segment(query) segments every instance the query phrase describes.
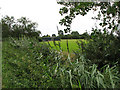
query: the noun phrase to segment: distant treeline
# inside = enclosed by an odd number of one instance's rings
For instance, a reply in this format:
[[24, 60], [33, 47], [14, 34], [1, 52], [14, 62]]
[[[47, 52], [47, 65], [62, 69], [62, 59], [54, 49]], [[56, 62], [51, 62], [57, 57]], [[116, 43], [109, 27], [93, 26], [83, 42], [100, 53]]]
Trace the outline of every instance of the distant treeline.
[[[63, 35], [58, 36], [62, 39], [85, 39], [90, 38], [90, 35], [86, 32], [82, 34], [79, 34], [76, 30], [74, 33], [74, 30], [71, 34]], [[78, 34], [77, 35], [77, 33], [78, 33]]]
[[[77, 31], [72, 31], [70, 34], [64, 35], [64, 32], [61, 30], [58, 31], [58, 36], [57, 36], [54, 34], [52, 34], [52, 37], [58, 37], [62, 39], [84, 39], [91, 38], [91, 35], [90, 35], [86, 32], [82, 34], [78, 34], [80, 33]], [[44, 35], [43, 37], [50, 37], [50, 35], [46, 34], [48, 35]]]

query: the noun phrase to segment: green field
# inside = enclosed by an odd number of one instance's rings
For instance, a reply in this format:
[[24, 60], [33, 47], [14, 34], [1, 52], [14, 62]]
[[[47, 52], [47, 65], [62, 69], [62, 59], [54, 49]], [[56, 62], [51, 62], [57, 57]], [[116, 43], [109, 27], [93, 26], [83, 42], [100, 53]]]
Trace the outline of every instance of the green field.
[[[64, 39], [60, 40], [62, 41], [55, 41], [56, 45], [57, 43], [56, 47], [53, 41], [49, 41], [50, 46], [54, 49], [59, 50], [60, 50], [60, 49], [61, 46], [61, 48], [63, 51], [67, 51], [67, 39], [62, 40]], [[80, 41], [87, 42], [83, 39], [68, 39], [69, 52], [70, 51], [71, 52], [75, 50], [79, 49], [77, 42], [77, 41], [80, 42]], [[59, 42], [60, 43], [60, 47], [59, 46]], [[47, 41], [46, 43], [48, 43]]]

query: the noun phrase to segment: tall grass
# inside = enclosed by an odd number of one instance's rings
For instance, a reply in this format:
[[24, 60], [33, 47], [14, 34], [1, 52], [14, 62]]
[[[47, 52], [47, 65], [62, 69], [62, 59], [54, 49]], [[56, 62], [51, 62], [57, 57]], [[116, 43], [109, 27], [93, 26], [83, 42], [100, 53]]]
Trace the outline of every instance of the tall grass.
[[51, 88], [78, 88], [82, 89], [87, 88], [120, 88], [120, 73], [119, 73], [117, 64], [116, 64], [112, 67], [111, 68], [108, 64], [101, 68], [102, 69], [98, 71], [97, 64], [92, 64], [90, 60], [85, 58], [84, 55], [79, 56], [79, 57], [72, 61], [69, 53], [68, 56], [65, 60], [63, 60], [64, 56], [63, 53], [52, 49], [50, 49], [48, 45], [39, 43], [35, 39], [31, 40], [31, 39], [24, 38], [19, 40], [13, 39], [9, 39], [8, 41], [4, 41], [3, 44], [3, 66], [2, 64], [3, 70], [3, 88]]

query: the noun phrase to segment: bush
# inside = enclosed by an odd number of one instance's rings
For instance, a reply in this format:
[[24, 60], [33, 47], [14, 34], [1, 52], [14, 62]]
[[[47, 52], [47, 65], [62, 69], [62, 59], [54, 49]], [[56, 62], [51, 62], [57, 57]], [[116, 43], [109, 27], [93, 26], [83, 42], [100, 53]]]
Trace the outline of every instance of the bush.
[[105, 30], [103, 34], [100, 30], [94, 30], [92, 34], [91, 33], [92, 40], [91, 38], [88, 42], [90, 43], [84, 44], [83, 42], [83, 47], [81, 44], [81, 46], [83, 50], [82, 51], [84, 52], [82, 52], [85, 56], [86, 58], [92, 60], [92, 62], [98, 64], [100, 68], [106, 64], [113, 65], [112, 63], [114, 63], [118, 61], [120, 65], [120, 55], [119, 57], [120, 53], [120, 39], [119, 39], [111, 33], [110, 34], [107, 32]]

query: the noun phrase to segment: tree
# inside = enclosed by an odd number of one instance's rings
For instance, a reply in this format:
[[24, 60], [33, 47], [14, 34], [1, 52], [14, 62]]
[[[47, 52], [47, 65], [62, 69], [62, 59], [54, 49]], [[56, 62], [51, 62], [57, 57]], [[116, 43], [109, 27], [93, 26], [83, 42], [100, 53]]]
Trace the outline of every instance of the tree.
[[84, 32], [81, 36], [82, 39], [86, 39], [90, 38], [89, 34], [86, 32]]
[[42, 33], [40, 32], [42, 31], [37, 31], [37, 32], [39, 35], [40, 37]]
[[[65, 33], [70, 32], [70, 27], [72, 26], [70, 26], [72, 22], [72, 21], [75, 17], [75, 16], [80, 14], [84, 16], [86, 14], [87, 14], [88, 11], [92, 9], [91, 8], [95, 5], [94, 4], [93, 2], [78, 2], [80, 3], [76, 2], [72, 3], [74, 2], [65, 2], [63, 1], [65, 0], [61, 0], [64, 2], [58, 2], [58, 4], [60, 4], [64, 6], [60, 9], [59, 13], [62, 15], [66, 14], [64, 15], [66, 16], [62, 19], [61, 19], [59, 23], [62, 25], [66, 26], [66, 29], [64, 29]], [[70, 12], [69, 14], [67, 13]]]
[[73, 31], [72, 30], [71, 35], [79, 35], [78, 31]]
[[15, 20], [13, 16], [9, 17], [10, 16], [6, 16], [1, 19], [2, 27], [2, 35], [3, 39], [5, 37], [11, 36], [11, 32], [13, 31], [13, 26], [15, 22], [14, 20]]
[[59, 37], [60, 36], [64, 35], [63, 31], [61, 30], [59, 30], [58, 33]]
[[37, 29], [37, 23], [33, 22], [27, 18], [25, 17], [21, 17], [20, 19], [14, 20], [16, 19], [12, 16], [13, 17], [6, 16], [1, 19], [2, 27], [2, 34], [3, 38], [6, 37], [17, 37], [19, 40], [19, 36], [20, 37], [23, 35], [31, 37], [35, 36], [38, 37], [39, 35], [40, 34], [42, 33], [39, 31], [37, 31], [36, 27]]
[[56, 35], [54, 34], [52, 34], [52, 37], [56, 37]]
[[64, 34], [62, 30], [58, 30], [58, 36], [62, 39], [64, 36]]
[[75, 39], [79, 39], [79, 35], [78, 31], [72, 31], [71, 34], [72, 38]]
[[[103, 22], [99, 24], [103, 27], [103, 31], [104, 30], [108, 28], [112, 30], [112, 32], [110, 33], [112, 33], [116, 30], [117, 30], [118, 25], [120, 22], [120, 1], [118, 2], [100, 2], [100, 1], [98, 2], [95, 0], [95, 2], [68, 2], [70, 1], [66, 2], [63, 0], [61, 1], [63, 2], [59, 2], [57, 3], [62, 5], [64, 6], [60, 9], [59, 13], [62, 15], [67, 15], [62, 19], [61, 19], [59, 23], [62, 25], [66, 26], [66, 29], [63, 30], [66, 32], [70, 32], [70, 26], [72, 22], [72, 20], [77, 16], [75, 15], [80, 15], [85, 16], [83, 15], [87, 14], [87, 12], [91, 10], [91, 9], [95, 11], [99, 8], [100, 8], [100, 10], [97, 18], [96, 16], [94, 19], [102, 20]], [[103, 19], [102, 17], [103, 14]], [[69, 12], [71, 13], [68, 13]]]
[[24, 34], [28, 34], [30, 37], [30, 33], [35, 32], [36, 32], [36, 28], [38, 24], [29, 20], [29, 19], [25, 17], [21, 17], [21, 18], [17, 20], [18, 25], [21, 30], [22, 33]]
[[50, 35], [46, 34], [48, 35], [44, 35], [43, 37], [50, 37]]

